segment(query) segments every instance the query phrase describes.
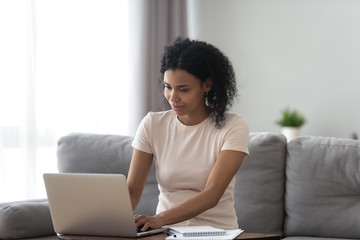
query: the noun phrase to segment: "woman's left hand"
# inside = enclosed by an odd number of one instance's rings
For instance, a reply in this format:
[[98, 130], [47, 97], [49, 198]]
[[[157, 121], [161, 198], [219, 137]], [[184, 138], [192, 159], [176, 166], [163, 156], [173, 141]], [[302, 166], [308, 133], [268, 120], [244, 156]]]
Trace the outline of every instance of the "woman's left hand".
[[160, 228], [164, 225], [162, 221], [160, 216], [156, 215], [155, 216], [139, 215], [135, 215], [134, 217], [136, 226], [138, 227], [143, 225], [143, 228], [142, 226], [141, 231], [145, 231], [149, 228], [156, 229]]

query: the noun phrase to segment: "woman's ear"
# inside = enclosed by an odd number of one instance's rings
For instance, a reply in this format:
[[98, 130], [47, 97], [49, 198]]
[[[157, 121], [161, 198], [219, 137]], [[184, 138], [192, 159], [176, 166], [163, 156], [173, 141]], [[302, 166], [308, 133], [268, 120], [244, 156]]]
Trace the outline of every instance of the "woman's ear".
[[204, 91], [207, 92], [211, 91], [213, 82], [212, 78], [207, 78], [206, 81], [205, 80], [203, 87], [204, 85]]

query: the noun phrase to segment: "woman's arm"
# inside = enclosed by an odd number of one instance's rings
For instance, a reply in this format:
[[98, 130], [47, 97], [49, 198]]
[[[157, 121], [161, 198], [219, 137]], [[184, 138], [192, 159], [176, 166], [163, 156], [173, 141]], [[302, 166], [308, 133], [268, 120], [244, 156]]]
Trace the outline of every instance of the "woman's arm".
[[217, 205], [217, 204], [231, 181], [240, 167], [244, 158], [247, 154], [242, 152], [236, 151], [225, 150], [220, 153], [218, 158], [210, 173], [204, 190], [183, 203], [175, 207], [153, 216], [139, 215], [135, 216], [136, 226], [145, 224], [142, 230], [145, 230], [150, 227], [152, 228], [156, 228], [180, 222], [192, 218], [205, 211]]
[[133, 209], [135, 209], [139, 202], [146, 182], [149, 171], [150, 171], [153, 159], [153, 155], [136, 149], [134, 149], [131, 161], [128, 175], [127, 180], [131, 201]]

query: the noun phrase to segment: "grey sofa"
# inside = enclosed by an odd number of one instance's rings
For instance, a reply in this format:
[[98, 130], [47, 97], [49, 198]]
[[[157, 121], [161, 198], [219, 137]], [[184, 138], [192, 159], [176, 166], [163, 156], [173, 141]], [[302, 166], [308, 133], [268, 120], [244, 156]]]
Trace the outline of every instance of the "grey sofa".
[[[360, 141], [345, 139], [318, 137], [299, 137], [287, 143], [285, 137], [279, 134], [269, 133], [251, 133], [249, 141], [250, 156], [247, 157], [236, 176], [235, 205], [238, 217], [239, 226], [247, 232], [280, 233], [288, 240], [360, 239]], [[58, 168], [60, 172], [77, 172], [118, 173], [127, 174], [132, 151], [131, 144], [132, 138], [128, 136], [84, 134], [71, 134], [60, 139], [58, 143]], [[0, 239], [18, 238], [45, 239], [57, 239], [53, 231], [50, 215], [46, 199], [40, 200], [5, 203], [0, 203]], [[153, 167], [146, 185], [141, 202], [135, 212], [153, 214], [157, 203], [158, 190]]]

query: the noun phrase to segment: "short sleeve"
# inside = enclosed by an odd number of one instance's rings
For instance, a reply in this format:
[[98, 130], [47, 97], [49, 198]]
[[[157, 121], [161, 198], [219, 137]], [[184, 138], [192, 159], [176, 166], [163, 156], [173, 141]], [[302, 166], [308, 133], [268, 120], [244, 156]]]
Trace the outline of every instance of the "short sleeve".
[[248, 145], [249, 133], [249, 129], [248, 124], [245, 118], [244, 118], [240, 115], [233, 115], [233, 116], [228, 123], [228, 126], [224, 126], [226, 127], [226, 133], [224, 138], [224, 142], [221, 150], [231, 150], [245, 152], [243, 153], [249, 154]]
[[132, 147], [138, 150], [151, 154], [153, 154], [151, 142], [151, 115], [149, 112], [143, 119], [140, 124], [137, 130], [136, 134], [132, 143]]

